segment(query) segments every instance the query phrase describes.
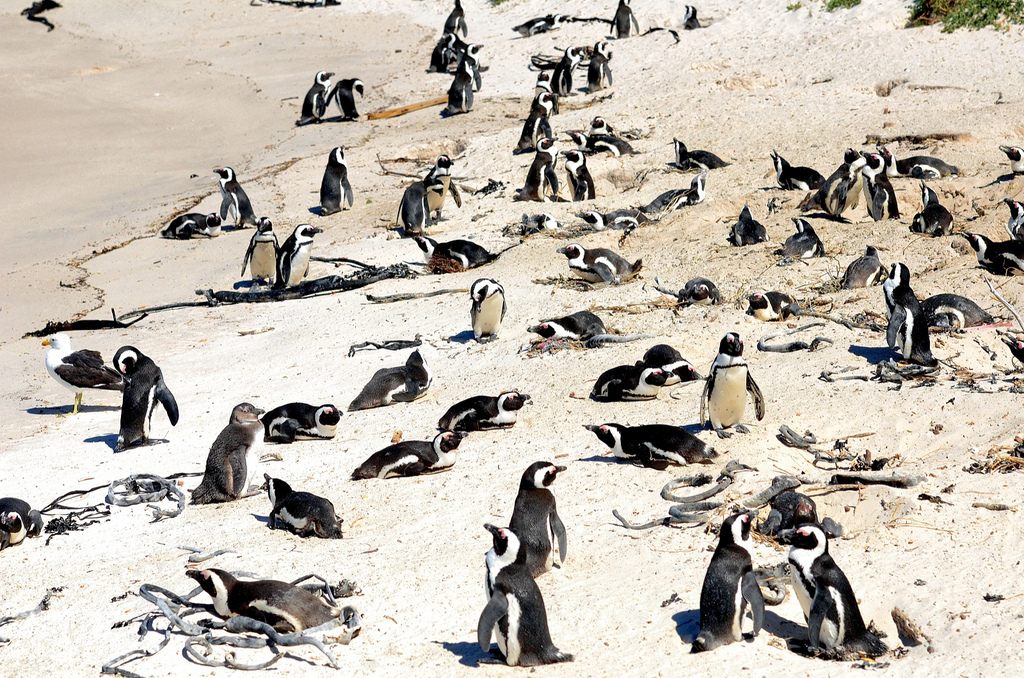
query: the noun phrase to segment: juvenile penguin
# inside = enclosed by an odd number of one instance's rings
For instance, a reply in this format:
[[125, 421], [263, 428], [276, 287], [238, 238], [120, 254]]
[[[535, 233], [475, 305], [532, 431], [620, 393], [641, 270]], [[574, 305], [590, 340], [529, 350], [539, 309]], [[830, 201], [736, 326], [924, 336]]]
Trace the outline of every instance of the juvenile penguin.
[[285, 480], [272, 478], [269, 474], [264, 474], [270, 502], [272, 507], [269, 517], [269, 529], [278, 529], [279, 524], [301, 537], [315, 536], [326, 539], [339, 539], [343, 538], [340, 522], [333, 505], [328, 499], [306, 492], [295, 492]]
[[742, 434], [750, 431], [740, 423], [746, 407], [747, 392], [754, 402], [756, 416], [759, 421], [763, 419], [765, 412], [765, 401], [760, 389], [749, 372], [747, 364], [742, 358], [743, 344], [737, 333], [728, 332], [720, 342], [720, 351], [713, 363], [701, 398], [700, 419], [702, 426], [707, 420], [720, 438], [731, 437], [731, 433], [723, 429], [731, 427]]
[[864, 178], [863, 187], [866, 203], [867, 211], [874, 221], [880, 221], [888, 219], [899, 219], [899, 210], [894, 189], [885, 172], [885, 164], [883, 159], [878, 153], [864, 153], [865, 163], [862, 172]]
[[362, 98], [364, 95], [364, 84], [359, 78], [339, 80], [329, 96], [328, 101], [333, 99], [342, 115], [342, 120], [354, 120], [359, 118], [359, 114], [356, 107], [354, 96], [357, 92]]
[[684, 359], [682, 355], [674, 348], [666, 344], [659, 344], [650, 348], [637, 364], [646, 367], [656, 367], [661, 369], [669, 375], [664, 385], [668, 386], [683, 382], [690, 382], [704, 379], [695, 369], [690, 362]]
[[828, 215], [836, 219], [841, 219], [843, 212], [857, 208], [864, 180], [862, 172], [867, 160], [853, 149], [849, 147], [844, 154], [844, 163], [824, 181], [816, 192], [809, 195], [800, 206], [805, 212], [817, 207], [824, 210]]
[[229, 573], [219, 569], [186, 570], [185, 574], [196, 581], [213, 600], [214, 609], [219, 616], [226, 618], [244, 616], [266, 623], [282, 633], [290, 633], [317, 627], [331, 621], [339, 616], [341, 610], [330, 606], [317, 596], [302, 588], [282, 581], [272, 580], [240, 581]]
[[345, 203], [351, 208], [354, 203], [354, 195], [348, 177], [348, 168], [344, 153], [344, 146], [338, 146], [330, 152], [320, 188], [320, 203], [321, 207], [320, 216], [328, 216], [342, 210]]
[[215, 213], [204, 215], [200, 213], [186, 213], [174, 218], [161, 233], [163, 238], [188, 240], [194, 235], [203, 235], [211, 238], [219, 235], [221, 231], [222, 219]]
[[515, 197], [515, 201], [545, 201], [550, 194], [551, 200], [557, 200], [559, 189], [557, 177], [554, 169], [555, 155], [555, 140], [549, 137], [545, 137], [536, 143], [536, 154], [528, 171], [525, 185]]
[[[12, 546], [21, 543], [25, 538], [38, 536], [43, 532], [44, 523], [40, 512], [31, 508], [27, 502], [13, 497], [0, 498], [0, 536], [6, 536], [7, 546]], [[0, 542], [0, 550], [5, 547]]]
[[491, 279], [483, 278], [475, 281], [471, 287], [470, 293], [472, 302], [471, 307], [471, 322], [475, 340], [480, 343], [490, 342], [497, 338], [501, 323], [507, 310], [504, 288], [498, 283]]
[[948, 235], [952, 232], [953, 217], [945, 207], [940, 204], [937, 194], [921, 180], [923, 210], [914, 217], [910, 227], [910, 231], [936, 237]]
[[764, 623], [764, 601], [752, 567], [753, 542], [750, 533], [753, 513], [739, 513], [726, 518], [719, 531], [719, 542], [709, 564], [702, 587], [700, 599], [700, 630], [690, 650], [695, 653], [714, 649], [719, 646], [742, 639], [742, 624], [747, 604], [750, 605], [753, 622], [753, 637], [757, 635]]
[[319, 439], [333, 439], [343, 413], [331, 403], [316, 406], [299, 402], [294, 402], [277, 407], [264, 414], [261, 418], [264, 428], [264, 441], [285, 444], [290, 444], [296, 440]]
[[583, 427], [595, 434], [599, 440], [608, 446], [615, 457], [636, 463], [649, 468], [664, 470], [671, 464], [684, 465], [692, 463], [709, 463], [718, 456], [717, 452], [698, 438], [681, 427], [657, 424], [630, 427], [614, 423], [606, 423], [601, 425], [587, 425]]
[[456, 462], [456, 451], [467, 434], [463, 432], [443, 431], [436, 435], [432, 441], [404, 441], [390, 445], [374, 453], [354, 470], [352, 476], [353, 480], [407, 476], [412, 476], [449, 470]]
[[750, 315], [763, 322], [781, 321], [794, 314], [795, 301], [791, 296], [781, 292], [771, 291], [755, 293], [748, 297], [748, 308], [745, 314]]
[[768, 238], [766, 230], [762, 224], [754, 220], [748, 206], [745, 205], [739, 215], [737, 223], [733, 225], [729, 235], [729, 241], [731, 245], [738, 247], [751, 245], [766, 242]]
[[587, 311], [580, 311], [564, 317], [546, 320], [535, 326], [528, 328], [529, 332], [535, 333], [546, 339], [551, 338], [565, 338], [580, 341], [585, 341], [595, 336], [606, 334], [607, 332], [602, 320], [594, 313]]
[[530, 465], [522, 475], [509, 527], [520, 538], [521, 558], [531, 576], [535, 577], [551, 570], [554, 565], [555, 543], [556, 538], [560, 565], [564, 564], [567, 554], [567, 538], [565, 528], [557, 512], [555, 495], [551, 487], [558, 473], [566, 471], [566, 466], [558, 466], [545, 461], [539, 461]]
[[963, 328], [993, 324], [996, 320], [970, 299], [954, 294], [938, 294], [921, 301], [921, 306], [930, 327], [945, 328]]
[[469, 63], [463, 60], [459, 65], [452, 83], [448, 91], [448, 102], [446, 108], [442, 112], [442, 116], [450, 116], [463, 113], [468, 113], [472, 108], [474, 102], [473, 87], [473, 72]]
[[792, 545], [788, 557], [791, 568], [791, 582], [808, 624], [808, 639], [811, 650], [842, 650], [846, 653], [876, 657], [888, 652], [888, 648], [877, 636], [869, 631], [862, 617], [857, 600], [848, 579], [829, 554], [827, 536], [820, 525], [806, 524], [798, 526], [786, 537]]
[[125, 386], [122, 375], [106, 366], [101, 354], [96, 351], [85, 349], [72, 352], [69, 335], [63, 334], [56, 334], [43, 341], [42, 345], [50, 347], [45, 356], [45, 366], [51, 377], [60, 384], [74, 393], [75, 397], [72, 414], [77, 414], [81, 405], [84, 389], [90, 389], [123, 391]]
[[582, 152], [571, 150], [566, 153], [565, 167], [569, 185], [572, 191], [574, 201], [591, 200], [597, 198], [593, 179], [586, 164], [586, 159]]
[[824, 247], [809, 221], [799, 218], [792, 218], [796, 228], [796, 233], [787, 238], [781, 251], [784, 255], [794, 259], [805, 259], [825, 256]]
[[532, 666], [573, 661], [573, 656], [558, 650], [551, 641], [544, 602], [539, 588], [530, 573], [517, 535], [509, 528], [499, 528], [489, 524], [484, 527], [493, 535], [493, 546], [486, 555], [485, 589], [488, 601], [480, 617], [477, 630], [479, 648], [484, 652], [489, 651], [492, 632], [496, 637], [498, 648], [508, 666]]
[[1002, 145], [998, 147], [1007, 157], [1010, 162], [1010, 169], [1013, 174], [1024, 174], [1024, 148], [1011, 146]]
[[328, 95], [331, 85], [330, 79], [335, 73], [320, 71], [315, 75], [314, 84], [305, 95], [301, 110], [301, 118], [294, 123], [299, 126], [321, 121], [329, 103]]
[[511, 428], [517, 421], [518, 413], [531, 399], [528, 394], [521, 394], [515, 391], [506, 391], [496, 397], [488, 396], [475, 396], [459, 402], [452, 406], [439, 420], [438, 428], [445, 431], [476, 431], [495, 428]]
[[567, 258], [570, 270], [583, 280], [590, 282], [602, 282], [614, 284], [620, 284], [624, 277], [630, 277], [642, 269], [642, 258], [632, 264], [613, 251], [605, 248], [598, 248], [587, 250], [577, 244], [572, 244], [566, 247], [560, 248], [556, 251]]
[[455, 5], [452, 11], [447, 18], [445, 22], [443, 32], [455, 34], [461, 32], [464, 38], [468, 33], [465, 17], [465, 13], [460, 0], [455, 0]]
[[556, 66], [552, 74], [552, 82], [553, 92], [561, 97], [572, 94], [572, 72], [581, 63], [583, 56], [584, 48], [574, 47], [570, 47], [565, 50], [563, 57]]
[[637, 21], [630, 6], [630, 0], [619, 0], [615, 14], [612, 20], [612, 24], [615, 30], [615, 38], [620, 39], [630, 37], [634, 32], [639, 34], [639, 29]]
[[597, 379], [590, 395], [596, 401], [607, 402], [650, 400], [656, 399], [661, 387], [670, 379], [670, 374], [657, 366], [647, 366], [639, 363], [635, 365], [624, 365], [612, 368], [602, 373]]
[[646, 214], [654, 214], [681, 209], [682, 207], [695, 205], [703, 201], [706, 196], [706, 182], [707, 170], [702, 169], [699, 174], [692, 179], [689, 189], [675, 189], [662, 193], [647, 205], [640, 209]]
[[979, 265], [995, 275], [1024, 275], [1024, 241], [1012, 240], [995, 242], [983, 235], [964, 231], [959, 234], [966, 238], [975, 251]]
[[678, 168], [684, 170], [692, 169], [707, 170], [722, 168], [731, 165], [714, 154], [710, 152], [701, 150], [688, 150], [685, 143], [677, 139], [673, 139], [673, 143], [675, 152], [675, 163]]
[[771, 156], [776, 172], [777, 182], [782, 189], [789, 190], [801, 190], [810, 191], [819, 189], [825, 182], [824, 177], [813, 168], [800, 166], [794, 167], [773, 149]]
[[540, 139], [553, 136], [548, 118], [552, 113], [555, 95], [549, 92], [540, 92], [535, 98], [529, 116], [525, 122], [521, 136], [514, 152], [524, 152], [535, 148]]
[[905, 361], [928, 367], [935, 367], [938, 363], [931, 353], [927, 318], [910, 285], [910, 272], [908, 267], [901, 263], [892, 263], [890, 274], [883, 287], [888, 306], [891, 302], [890, 317], [887, 332], [887, 343], [891, 350], [898, 345]]
[[434, 273], [459, 272], [484, 265], [493, 261], [496, 257], [481, 246], [467, 240], [454, 240], [441, 243], [426, 236], [415, 236], [413, 239], [422, 251], [427, 265]]
[[841, 289], [851, 289], [869, 287], [881, 283], [886, 277], [885, 270], [879, 257], [877, 248], [868, 244], [864, 255], [851, 262], [844, 273], [841, 283]]
[[595, 44], [588, 69], [588, 84], [587, 93], [591, 94], [607, 87], [611, 87], [613, 83], [612, 75], [609, 64], [612, 55], [607, 42], [599, 42]]
[[158, 403], [162, 405], [172, 426], [176, 426], [179, 416], [177, 404], [173, 395], [164, 381], [162, 372], [155, 362], [133, 346], [123, 346], [114, 354], [113, 363], [118, 372], [123, 375], [126, 385], [123, 396], [120, 419], [120, 429], [114, 451], [119, 452], [139, 441], [143, 446], [148, 444], [152, 416]]
[[264, 412], [250, 403], [241, 403], [233, 409], [228, 426], [223, 429], [214, 442], [207, 457], [205, 471], [202, 481], [192, 493], [192, 504], [201, 504], [225, 502], [251, 496], [250, 490], [256, 471], [263, 443], [263, 427], [258, 417]]
[[403, 366], [377, 370], [348, 408], [349, 412], [390, 405], [399, 402], [411, 402], [422, 397], [432, 384], [432, 374], [425, 358], [417, 349], [411, 353]]
[[253, 281], [259, 281], [264, 284], [271, 284], [275, 281], [279, 246], [271, 220], [262, 216], [251, 239], [244, 258], [241, 274], [244, 275], [247, 265]]
[[907, 176], [930, 179], [959, 174], [959, 169], [937, 158], [926, 156], [915, 156], [900, 160], [896, 160], [892, 153], [884, 146], [878, 144], [877, 148], [878, 154], [882, 156], [885, 164], [886, 174], [891, 177]]
[[1024, 204], [1009, 198], [1003, 200], [1009, 208], [1009, 218], [1006, 226], [1006, 230], [1012, 240], [1024, 240]]
[[235, 171], [230, 167], [222, 167], [212, 170], [219, 178], [219, 185], [222, 197], [219, 215], [222, 220], [226, 220], [230, 212], [236, 227], [241, 228], [247, 225], [256, 226], [258, 222], [248, 197], [238, 182]]
[[296, 227], [291, 236], [281, 246], [278, 253], [276, 278], [274, 288], [278, 289], [297, 285], [305, 279], [308, 273], [311, 248], [315, 234], [322, 233], [322, 229], [313, 227], [309, 224], [301, 224]]

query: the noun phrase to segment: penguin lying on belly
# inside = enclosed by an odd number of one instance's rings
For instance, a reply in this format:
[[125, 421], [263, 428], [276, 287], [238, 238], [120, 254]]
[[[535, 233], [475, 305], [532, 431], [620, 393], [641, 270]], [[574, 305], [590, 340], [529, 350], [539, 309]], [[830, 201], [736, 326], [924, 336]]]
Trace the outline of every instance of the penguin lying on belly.
[[325, 498], [306, 492], [295, 492], [285, 480], [272, 478], [268, 474], [264, 474], [272, 509], [269, 516], [269, 527], [276, 530], [279, 524], [301, 537], [315, 536], [326, 539], [341, 539], [343, 535], [340, 525], [341, 521], [336, 514], [333, 504]]
[[438, 428], [447, 431], [478, 431], [490, 428], [510, 428], [516, 423], [519, 410], [532, 401], [528, 394], [521, 394], [515, 391], [503, 392], [498, 397], [478, 396], [467, 399], [452, 406], [439, 420]]
[[417, 350], [410, 355], [404, 366], [377, 370], [348, 408], [351, 411], [367, 409], [389, 405], [398, 402], [411, 402], [425, 395], [432, 382], [432, 375], [424, 356]]

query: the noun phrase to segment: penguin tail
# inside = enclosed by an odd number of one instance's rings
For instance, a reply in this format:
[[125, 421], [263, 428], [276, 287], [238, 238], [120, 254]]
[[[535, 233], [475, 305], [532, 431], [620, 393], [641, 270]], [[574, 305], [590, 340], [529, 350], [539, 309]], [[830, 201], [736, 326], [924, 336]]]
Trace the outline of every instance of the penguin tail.
[[631, 273], [635, 274], [642, 270], [643, 262], [642, 257], [632, 264], [631, 269]]
[[825, 209], [818, 198], [819, 192], [815, 191], [809, 193], [801, 202], [798, 206], [803, 212], [808, 212], [814, 209]]
[[544, 659], [544, 663], [549, 664], [570, 662], [574, 661], [574, 655], [560, 651], [556, 648], [552, 648], [552, 651]]
[[702, 635], [698, 635], [698, 636], [693, 642], [691, 648], [691, 653], [697, 653], [706, 651], [711, 649], [707, 642], [706, 638]]

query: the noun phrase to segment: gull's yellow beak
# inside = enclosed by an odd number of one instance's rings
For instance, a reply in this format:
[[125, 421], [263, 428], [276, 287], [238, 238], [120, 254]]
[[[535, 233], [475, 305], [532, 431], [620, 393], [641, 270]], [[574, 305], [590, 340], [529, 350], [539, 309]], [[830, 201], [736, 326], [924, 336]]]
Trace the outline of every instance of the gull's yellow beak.
[[51, 340], [47, 339], [42, 342], [43, 347], [44, 346], [51, 346], [50, 341]]

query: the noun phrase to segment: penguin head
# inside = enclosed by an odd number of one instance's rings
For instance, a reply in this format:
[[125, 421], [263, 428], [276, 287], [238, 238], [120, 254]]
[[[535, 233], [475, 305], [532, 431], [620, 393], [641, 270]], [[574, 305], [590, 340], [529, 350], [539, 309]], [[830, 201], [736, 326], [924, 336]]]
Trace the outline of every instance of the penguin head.
[[9, 511], [0, 515], [0, 529], [11, 534], [16, 534], [25, 529], [21, 514], [16, 511]]
[[550, 487], [556, 478], [558, 473], [566, 470], [566, 466], [557, 466], [549, 462], [543, 461], [539, 461], [530, 465], [524, 473], [521, 480], [520, 489], [544, 489]]
[[526, 404], [531, 402], [531, 397], [527, 394], [521, 394], [516, 391], [509, 391], [501, 393], [497, 400], [497, 407], [500, 412], [516, 411], [522, 409]]
[[413, 239], [424, 254], [428, 262], [432, 256], [437, 246], [437, 241], [425, 236], [414, 236]]
[[1010, 211], [1010, 219], [1016, 220], [1024, 217], [1024, 205], [1017, 201], [1010, 198], [1003, 199]]
[[118, 349], [113, 359], [114, 365], [119, 374], [127, 376], [133, 374], [142, 355], [139, 350], [131, 346], [125, 346]]
[[910, 272], [908, 267], [905, 264], [893, 262], [890, 269], [889, 280], [892, 281], [891, 286], [898, 286], [909, 285], [910, 281]]
[[42, 345], [51, 347], [51, 348], [60, 352], [70, 352], [71, 348], [70, 336], [60, 333], [51, 336], [42, 342]]
[[218, 569], [211, 569], [199, 570], [189, 569], [185, 574], [196, 581], [203, 590], [213, 599], [216, 612], [221, 616], [231, 616], [232, 612], [228, 606], [228, 598], [231, 590], [238, 580], [228, 572]]
[[884, 170], [885, 164], [882, 156], [876, 153], [861, 153], [865, 161], [864, 169], [864, 173], [872, 177]]
[[659, 367], [646, 367], [641, 373], [640, 382], [647, 385], [654, 386], [664, 386], [671, 375]]
[[724, 336], [720, 342], [719, 352], [728, 356], [737, 357], [741, 356], [743, 352], [743, 344], [737, 332], [729, 332]]
[[354, 79], [352, 87], [353, 91], [358, 93], [361, 97], [364, 96], [364, 83], [359, 79]]
[[435, 162], [435, 174], [442, 175], [450, 175], [453, 163], [449, 156], [445, 155], [440, 155]]
[[721, 527], [719, 534], [719, 548], [734, 544], [742, 547], [749, 551], [752, 549], [752, 542], [750, 534], [751, 530], [751, 526], [754, 514], [750, 512], [743, 512], [732, 515], [725, 519]]
[[546, 91], [540, 93], [537, 97], [537, 99], [540, 104], [550, 115], [550, 113], [554, 106], [555, 96], [551, 91]]
[[336, 426], [339, 422], [344, 413], [332, 404], [324, 404], [318, 408], [315, 414], [314, 419], [318, 426]]
[[876, 151], [881, 157], [885, 166], [894, 164], [894, 158], [891, 152], [883, 145], [878, 144], [880, 145], [876, 145]]
[[689, 281], [684, 289], [684, 294], [687, 299], [691, 301], [700, 302], [708, 299], [712, 296], [711, 285], [710, 281], [700, 278]]
[[849, 165], [862, 159], [861, 155], [853, 148], [847, 148], [844, 153], [844, 162]]
[[543, 213], [535, 217], [535, 222], [540, 229], [558, 229], [558, 222], [552, 214], [548, 213]]
[[270, 502], [273, 508], [293, 493], [293, 491], [289, 484], [283, 480], [274, 478], [265, 473], [264, 476]]
[[515, 560], [518, 555], [520, 545], [520, 541], [513, 531], [509, 528], [499, 528], [490, 524], [485, 524], [484, 527], [492, 534], [493, 540], [493, 551], [500, 557], [503, 562], [511, 562]]
[[578, 244], [572, 244], [555, 251], [562, 254], [571, 261], [573, 260], [582, 259], [585, 250]]
[[611, 127], [604, 118], [600, 116], [597, 116], [592, 120], [590, 130], [591, 134], [613, 135], [613, 131]]
[[879, 255], [877, 248], [869, 244], [866, 248], [864, 256], [868, 258], [873, 258], [878, 259]]
[[528, 331], [538, 334], [544, 338], [550, 338], [557, 333], [557, 329], [549, 322], [544, 322], [534, 326], [530, 327]]
[[273, 231], [273, 224], [271, 220], [267, 217], [260, 217], [258, 221], [257, 228], [257, 233], [267, 233]]
[[738, 221], [742, 222], [747, 221], [752, 221], [753, 219], [752, 214], [749, 209], [749, 205], [745, 205], [739, 214]]
[[551, 155], [552, 153], [556, 142], [554, 138], [546, 137], [537, 141], [536, 150], [540, 152]]
[[783, 530], [779, 536], [791, 545], [790, 555], [791, 559], [795, 552], [803, 551], [811, 553], [812, 560], [828, 552], [828, 537], [820, 525], [812, 523], [801, 525], [791, 530]]
[[232, 423], [246, 423], [259, 421], [259, 415], [264, 414], [263, 410], [249, 403], [241, 403], [233, 408], [230, 421]]
[[615, 423], [607, 423], [599, 425], [586, 425], [583, 427], [592, 432], [604, 443], [610, 448], [615, 449], [620, 446], [621, 438], [621, 432], [622, 426]]
[[693, 178], [691, 182], [690, 191], [699, 193], [703, 191], [707, 175], [707, 169], [701, 169], [698, 175]]
[[792, 218], [797, 232], [802, 234], [805, 233], [814, 234], [813, 228], [807, 220], [800, 218]]
[[566, 152], [566, 161], [565, 166], [566, 170], [575, 175], [580, 169], [586, 165], [585, 160], [585, 156], [577, 150], [571, 150]]
[[316, 74], [315, 79], [315, 84], [327, 86], [329, 85], [330, 78], [334, 75], [334, 73], [323, 71], [321, 71]]
[[593, 211], [587, 211], [579, 214], [579, 216], [588, 224], [592, 227], [599, 230], [603, 229], [605, 225], [603, 216], [599, 212]]
[[980, 234], [972, 233], [964, 231], [960, 234], [969, 242], [971, 246], [976, 252], [983, 253], [990, 242], [987, 237]]
[[458, 448], [462, 441], [468, 434], [465, 432], [444, 431], [435, 436], [433, 443], [436, 452], [447, 453]]
[[813, 524], [818, 522], [815, 503], [810, 498], [803, 495], [799, 495], [799, 499], [796, 507], [794, 511], [794, 515], [793, 519], [794, 525]]
[[1017, 147], [1000, 145], [999, 149], [1005, 153], [1010, 161], [1017, 162], [1024, 158], [1024, 149]]
[[472, 284], [471, 289], [471, 297], [474, 302], [481, 303], [487, 298], [497, 293], [504, 294], [503, 288], [500, 284], [493, 280], [484, 278], [485, 279], [479, 279]]
[[587, 143], [587, 136], [581, 132], [575, 131], [571, 131], [567, 132], [568, 137], [569, 136], [573, 143], [577, 144], [581, 149], [586, 147]]
[[334, 162], [340, 165], [347, 165], [344, 154], [344, 146], [339, 146], [332, 150], [331, 155]]
[[219, 176], [222, 180], [229, 181], [233, 180], [235, 178], [235, 174], [234, 170], [230, 167], [223, 167], [221, 168], [214, 168], [213, 172]]
[[466, 49], [467, 54], [469, 54], [471, 58], [476, 58], [479, 54], [484, 45], [474, 43], [469, 45]]
[[315, 234], [324, 232], [322, 229], [314, 227], [309, 224], [299, 224], [296, 228], [293, 235], [298, 243], [307, 243], [312, 241]]
[[602, 41], [596, 43], [593, 49], [595, 54], [599, 54], [607, 59], [611, 59], [611, 54], [609, 50], [609, 46], [607, 42]]
[[538, 74], [537, 83], [539, 85], [544, 84], [548, 85], [548, 90], [550, 87], [550, 82], [551, 74], [547, 70], [542, 71]]
[[215, 228], [221, 226], [222, 222], [221, 218], [218, 214], [214, 213], [209, 213], [205, 219], [205, 223], [208, 228]]

